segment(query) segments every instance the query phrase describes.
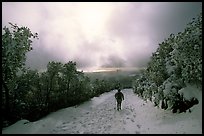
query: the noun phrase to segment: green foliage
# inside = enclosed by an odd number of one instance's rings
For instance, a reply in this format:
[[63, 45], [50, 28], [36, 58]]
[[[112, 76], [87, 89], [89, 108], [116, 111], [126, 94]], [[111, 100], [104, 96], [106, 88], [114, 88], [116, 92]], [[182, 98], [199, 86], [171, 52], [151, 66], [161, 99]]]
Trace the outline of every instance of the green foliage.
[[12, 91], [14, 93], [10, 95], [12, 104], [12, 109], [9, 113], [13, 116], [12, 121], [18, 120], [22, 118], [27, 119], [31, 121], [34, 121], [44, 116], [53, 111], [63, 108], [76, 105], [88, 100], [94, 96], [98, 96], [103, 93], [111, 90], [113, 86], [112, 84], [105, 80], [97, 80], [96, 82], [92, 82], [87, 76], [85, 76], [83, 72], [77, 71], [76, 66], [76, 62], [69, 61], [68, 63], [64, 64], [60, 62], [55, 62], [53, 61], [48, 63], [47, 67], [47, 71], [40, 73], [35, 70], [24, 69], [23, 73], [17, 76], [15, 84], [16, 88]]
[[32, 45], [32, 41], [31, 38], [37, 38], [37, 32], [35, 35], [31, 33], [30, 29], [26, 27], [19, 27], [10, 23], [11, 27], [12, 30], [6, 27], [3, 28], [2, 43], [2, 67], [3, 79], [6, 80], [10, 79], [11, 80], [15, 75], [18, 70], [22, 68], [25, 64], [26, 57], [25, 56], [26, 52], [32, 50], [31, 43]]
[[152, 54], [151, 60], [148, 64], [147, 69], [141, 73], [141, 74], [133, 83], [134, 92], [140, 96], [145, 99], [149, 99], [155, 103], [155, 105], [159, 106], [160, 101], [166, 101], [167, 105], [170, 110], [175, 103], [180, 97], [178, 91], [183, 88], [188, 84], [195, 84], [200, 88], [202, 84], [202, 14], [200, 14], [197, 19], [193, 19], [187, 26], [183, 32], [179, 32], [177, 35], [171, 34], [169, 38], [160, 44], [156, 52]]
[[11, 26], [10, 28], [6, 27], [3, 28], [2, 37], [2, 81], [3, 85], [2, 92], [2, 100], [3, 100], [2, 104], [3, 116], [3, 120], [5, 119], [9, 120], [13, 118], [15, 118], [15, 116], [11, 114], [12, 111], [15, 106], [15, 102], [14, 98], [16, 93], [14, 91], [17, 85], [16, 86], [17, 78], [17, 72], [21, 71], [22, 72], [24, 67], [26, 58], [25, 54], [29, 51], [32, 50], [31, 43], [32, 45], [32, 38], [38, 38], [37, 33], [33, 34], [31, 32], [29, 28], [25, 27], [19, 27], [15, 24], [9, 23]]
[[175, 39], [176, 43], [174, 46], [174, 50], [172, 53], [172, 59], [174, 59], [177, 66], [178, 65], [179, 66], [180, 70], [178, 74], [180, 74], [182, 78], [185, 83], [195, 84], [199, 84], [198, 85], [202, 83], [202, 13], [197, 19], [193, 19], [192, 22], [189, 23], [187, 27], [183, 33], [179, 33], [177, 37]]

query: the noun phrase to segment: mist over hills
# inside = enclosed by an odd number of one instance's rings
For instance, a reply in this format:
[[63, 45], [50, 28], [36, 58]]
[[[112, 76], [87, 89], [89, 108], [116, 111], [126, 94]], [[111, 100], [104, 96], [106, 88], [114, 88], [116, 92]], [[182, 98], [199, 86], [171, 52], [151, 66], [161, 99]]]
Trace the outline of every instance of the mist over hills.
[[85, 75], [90, 78], [91, 81], [100, 80], [104, 80], [114, 83], [119, 83], [121, 88], [132, 88], [132, 81], [137, 78], [137, 75], [138, 77], [141, 71], [139, 70], [124, 70], [116, 69], [118, 70], [108, 71], [91, 72], [84, 72]]
[[113, 78], [128, 77], [132, 77], [137, 76], [140, 72], [140, 70], [115, 70], [111, 71], [106, 71], [90, 72], [84, 72], [86, 76], [90, 77], [92, 79], [106, 79]]

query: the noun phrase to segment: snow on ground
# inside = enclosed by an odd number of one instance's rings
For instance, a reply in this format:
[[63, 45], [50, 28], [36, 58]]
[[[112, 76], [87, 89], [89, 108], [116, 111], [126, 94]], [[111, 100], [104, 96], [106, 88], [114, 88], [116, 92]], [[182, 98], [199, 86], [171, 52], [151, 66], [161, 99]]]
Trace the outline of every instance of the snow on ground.
[[175, 133], [184, 134], [202, 134], [202, 92], [200, 92], [199, 104], [194, 106], [191, 113], [187, 112], [178, 114], [178, 113], [174, 114], [170, 111], [166, 111], [153, 106], [153, 105], [150, 101], [145, 102], [134, 94], [132, 89], [125, 89], [121, 91], [124, 93], [125, 99], [122, 104], [122, 110], [120, 111], [115, 110], [116, 106], [116, 102], [114, 98], [114, 94], [118, 91], [114, 90], [103, 94], [98, 97], [95, 97], [88, 101], [80, 105], [67, 108], [54, 112], [43, 118], [39, 120], [34, 122], [30, 122], [26, 120], [22, 120], [2, 130], [3, 134], [13, 133], [18, 134], [28, 133], [29, 134], [33, 133], [40, 134], [38, 133], [61, 134], [94, 134], [148, 134], [177, 134]]

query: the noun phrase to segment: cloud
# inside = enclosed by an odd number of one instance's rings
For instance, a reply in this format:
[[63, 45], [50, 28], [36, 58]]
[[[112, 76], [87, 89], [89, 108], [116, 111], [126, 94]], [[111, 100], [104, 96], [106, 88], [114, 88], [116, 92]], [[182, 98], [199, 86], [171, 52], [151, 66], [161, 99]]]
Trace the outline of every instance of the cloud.
[[131, 3], [123, 8], [117, 9], [114, 14], [109, 21], [110, 21], [108, 28], [111, 36], [120, 40], [122, 44], [124, 53], [129, 66], [142, 67], [146, 65], [152, 53], [158, 48], [158, 44], [168, 38], [171, 33], [177, 34], [178, 32], [183, 31], [187, 23], [201, 11], [202, 7], [201, 3], [177, 3], [179, 2], [174, 3], [170, 2], [170, 3], [164, 2], [166, 3], [161, 3], [155, 2], [151, 3], [143, 3], [137, 2], [133, 4]]
[[33, 43], [33, 50], [27, 54], [26, 65], [34, 69], [45, 69], [48, 62], [53, 60], [65, 63], [72, 60], [76, 61], [78, 69], [84, 69], [101, 67], [144, 67], [147, 63], [151, 55], [156, 49], [160, 43], [172, 33], [177, 33], [184, 30], [186, 24], [202, 10], [202, 2], [166, 2], [162, 3], [158, 2], [138, 2], [130, 3], [126, 2], [93, 3], [85, 3], [81, 2], [77, 3], [73, 2], [66, 3], [28, 2], [2, 2], [2, 27], [9, 24], [8, 22], [16, 23], [21, 26], [26, 26], [30, 28], [33, 33], [37, 32], [40, 39]]
[[[44, 45], [41, 42], [40, 40], [40, 42], [36, 40], [34, 41], [35, 45], [34, 47], [33, 45], [33, 50], [27, 53], [26, 56], [27, 57], [26, 60], [26, 66], [31, 68], [32, 69], [38, 69], [40, 71], [45, 71], [45, 70], [47, 66], [48, 62], [55, 61], [59, 61], [64, 63], [62, 59], [61, 60], [60, 56], [55, 54], [54, 50], [52, 51], [46, 49], [39, 45]], [[35, 43], [38, 42], [38, 44]]]
[[119, 56], [111, 55], [106, 58], [102, 58], [105, 59], [102, 61], [105, 61], [103, 65], [101, 65], [101, 67], [106, 68], [116, 68], [125, 67], [125, 63], [126, 63], [125, 59], [124, 59]]

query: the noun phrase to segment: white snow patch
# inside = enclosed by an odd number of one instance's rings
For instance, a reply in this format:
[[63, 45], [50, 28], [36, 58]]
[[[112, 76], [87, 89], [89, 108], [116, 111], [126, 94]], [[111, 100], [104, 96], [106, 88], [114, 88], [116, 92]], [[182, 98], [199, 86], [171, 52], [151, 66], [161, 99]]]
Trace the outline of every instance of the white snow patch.
[[186, 87], [179, 90], [178, 92], [179, 94], [183, 94], [183, 97], [188, 100], [189, 100], [194, 97], [198, 99], [198, 100], [202, 99], [200, 97], [203, 95], [201, 94], [200, 96], [200, 90], [196, 88], [196, 87], [191, 85], [187, 85]]

